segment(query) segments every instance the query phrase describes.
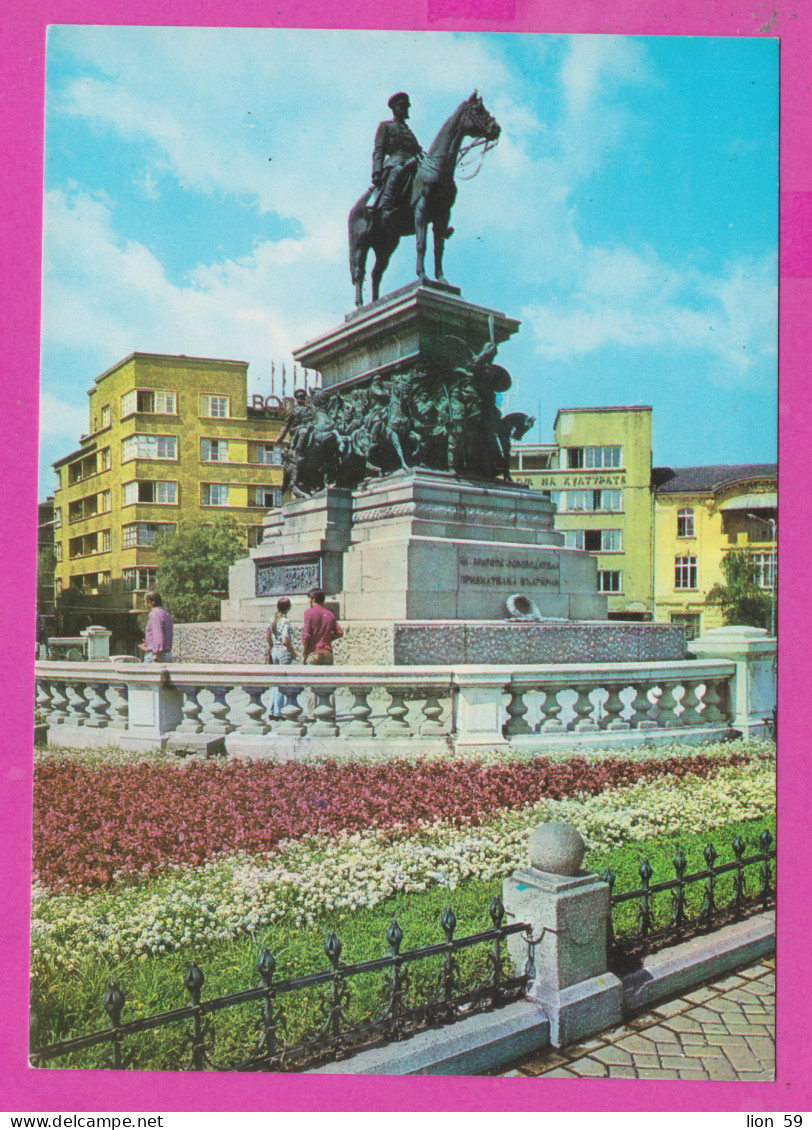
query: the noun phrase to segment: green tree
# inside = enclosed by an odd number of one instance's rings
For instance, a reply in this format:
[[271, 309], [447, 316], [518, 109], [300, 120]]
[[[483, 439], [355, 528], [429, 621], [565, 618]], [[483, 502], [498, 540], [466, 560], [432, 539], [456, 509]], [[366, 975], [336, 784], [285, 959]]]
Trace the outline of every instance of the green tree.
[[204, 522], [199, 520], [183, 522], [172, 532], [159, 536], [155, 542], [157, 569], [157, 587], [167, 608], [178, 622], [198, 622], [219, 620], [220, 600], [227, 595], [229, 566], [247, 554], [245, 529], [232, 517], [220, 517]]
[[743, 549], [734, 549], [722, 558], [721, 567], [725, 582], [715, 584], [708, 594], [706, 603], [721, 607], [724, 624], [734, 624], [765, 628], [770, 631], [773, 595], [771, 590], [762, 588], [756, 583], [754, 567], [750, 553]]

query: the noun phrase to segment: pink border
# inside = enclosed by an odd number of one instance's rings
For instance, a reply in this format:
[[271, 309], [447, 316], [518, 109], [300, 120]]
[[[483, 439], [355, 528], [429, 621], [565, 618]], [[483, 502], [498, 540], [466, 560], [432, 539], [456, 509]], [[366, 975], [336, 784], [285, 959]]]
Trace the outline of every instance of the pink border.
[[1, 489], [8, 540], [2, 562], [7, 641], [2, 663], [14, 693], [4, 695], [5, 747], [2, 757], [2, 845], [10, 895], [0, 919], [0, 985], [5, 999], [0, 1034], [0, 1092], [5, 1110], [41, 1112], [372, 1110], [642, 1110], [809, 1111], [812, 1092], [801, 1065], [809, 1059], [808, 1005], [810, 984], [803, 933], [811, 928], [809, 900], [800, 897], [806, 811], [808, 739], [795, 703], [793, 657], [805, 651], [804, 557], [809, 551], [808, 495], [802, 486], [812, 445], [812, 419], [804, 397], [809, 355], [812, 261], [807, 236], [812, 225], [812, 128], [808, 99], [812, 37], [807, 5], [775, 13], [767, 0], [684, 0], [670, 5], [663, 0], [579, 0], [578, 4], [534, 0], [398, 0], [397, 13], [383, 18], [379, 0], [354, 3], [354, 15], [326, 0], [302, 0], [277, 12], [277, 26], [705, 35], [767, 35], [781, 38], [782, 110], [781, 143], [781, 314], [780, 445], [782, 506], [799, 497], [792, 521], [782, 524], [781, 669], [780, 875], [783, 897], [780, 915], [778, 1009], [780, 1035], [776, 1084], [472, 1079], [391, 1078], [383, 1089], [375, 1079], [309, 1077], [305, 1087], [298, 1077], [202, 1076], [120, 1073], [114, 1079], [104, 1073], [30, 1070], [25, 1061], [27, 1010], [27, 897], [30, 845], [30, 774], [36, 485], [42, 134], [45, 29], [48, 23], [117, 23], [268, 26], [269, 6], [256, 0], [154, 0], [112, 5], [101, 0], [30, 0], [25, 4], [6, 4], [2, 75], [4, 158], [0, 172], [11, 219], [5, 234], [7, 297], [0, 311], [6, 396], [0, 428], [5, 455]]

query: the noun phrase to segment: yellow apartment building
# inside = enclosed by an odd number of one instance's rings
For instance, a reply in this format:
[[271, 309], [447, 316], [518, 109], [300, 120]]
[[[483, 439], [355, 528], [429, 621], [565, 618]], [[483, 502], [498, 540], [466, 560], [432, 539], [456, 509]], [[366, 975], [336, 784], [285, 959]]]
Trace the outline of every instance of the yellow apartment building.
[[234, 516], [245, 528], [247, 547], [261, 539], [262, 519], [268, 509], [281, 506], [282, 448], [278, 443], [286, 405], [275, 397], [247, 399], [247, 362], [137, 352], [98, 376], [89, 392], [89, 432], [81, 438], [79, 448], [54, 463], [57, 480], [54, 498], [55, 597], [70, 593], [70, 603], [88, 613], [91, 624], [96, 613], [126, 612], [142, 606], [142, 593], [155, 585], [154, 538], [185, 520], [223, 514]]
[[655, 560], [655, 620], [685, 623], [688, 639], [722, 625], [721, 609], [706, 603], [707, 594], [716, 582], [724, 583], [721, 564], [725, 554], [734, 548], [745, 549], [750, 554], [755, 582], [775, 597], [777, 530], [777, 464], [699, 466], [679, 468], [655, 468], [653, 476]]
[[515, 480], [547, 493], [557, 507], [555, 528], [564, 533], [567, 546], [593, 552], [598, 558], [598, 589], [608, 595], [609, 618], [634, 619], [654, 618], [652, 466], [651, 461], [651, 406], [633, 406], [559, 409], [554, 422], [554, 443], [517, 445], [511, 457], [511, 472]]

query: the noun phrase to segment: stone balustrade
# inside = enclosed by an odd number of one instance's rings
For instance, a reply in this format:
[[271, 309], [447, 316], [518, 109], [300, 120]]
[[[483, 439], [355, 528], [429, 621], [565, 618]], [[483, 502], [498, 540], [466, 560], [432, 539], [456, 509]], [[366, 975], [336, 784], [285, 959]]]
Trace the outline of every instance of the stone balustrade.
[[[283, 758], [316, 755], [416, 756], [444, 744], [450, 750], [517, 747], [535, 751], [563, 746], [600, 746], [675, 741], [695, 742], [730, 735], [738, 666], [728, 658], [666, 662], [500, 666], [346, 667], [174, 664], [164, 666], [111, 661], [78, 663], [42, 661], [36, 664], [37, 708], [47, 723], [50, 744], [78, 747], [116, 744], [126, 748], [167, 747], [180, 753], [201, 751]], [[269, 717], [273, 692], [278, 685], [284, 698], [280, 718]]]

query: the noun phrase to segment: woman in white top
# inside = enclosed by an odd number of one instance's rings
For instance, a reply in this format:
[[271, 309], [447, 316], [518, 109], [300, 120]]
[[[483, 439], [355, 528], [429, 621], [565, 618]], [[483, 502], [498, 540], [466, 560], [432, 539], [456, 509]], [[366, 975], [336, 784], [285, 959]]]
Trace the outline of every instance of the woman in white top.
[[[277, 601], [277, 611], [267, 631], [271, 663], [277, 665], [289, 665], [295, 660], [295, 653], [293, 648], [291, 626], [287, 615], [291, 607], [291, 603], [289, 599], [283, 597]], [[270, 720], [281, 720], [285, 697], [277, 686], [273, 693], [271, 704]]]

